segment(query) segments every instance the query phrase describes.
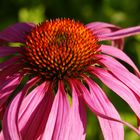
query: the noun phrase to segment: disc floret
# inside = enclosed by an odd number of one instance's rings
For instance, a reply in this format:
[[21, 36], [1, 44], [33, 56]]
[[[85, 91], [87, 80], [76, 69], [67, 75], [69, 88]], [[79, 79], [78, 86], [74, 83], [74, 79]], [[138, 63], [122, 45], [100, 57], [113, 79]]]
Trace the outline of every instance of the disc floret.
[[66, 76], [76, 76], [88, 66], [92, 64], [95, 58], [96, 53], [97, 55], [97, 50], [99, 47], [97, 39], [90, 30], [85, 27], [84, 25], [79, 22], [75, 22], [74, 20], [66, 19], [56, 19], [54, 20], [46, 21], [38, 25], [34, 28], [33, 27], [32, 31], [27, 35], [25, 51], [26, 50], [25, 56], [26, 55], [29, 63], [32, 68], [33, 71], [37, 72], [42, 75], [49, 79], [50, 78], [57, 78], [61, 79]]

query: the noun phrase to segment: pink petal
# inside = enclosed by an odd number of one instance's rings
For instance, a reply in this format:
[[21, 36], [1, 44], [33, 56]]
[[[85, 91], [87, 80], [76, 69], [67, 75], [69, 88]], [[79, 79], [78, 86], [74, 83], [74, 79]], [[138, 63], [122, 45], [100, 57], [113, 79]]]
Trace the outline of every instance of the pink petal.
[[23, 65], [21, 64], [14, 64], [12, 65], [7, 67], [1, 71], [0, 72], [0, 84], [4, 83], [4, 81], [8, 78], [12, 76], [16, 76], [19, 71], [19, 70], [23, 69]]
[[[90, 79], [89, 78], [85, 78], [86, 81], [89, 87], [91, 95], [92, 100], [94, 100], [94, 105], [95, 103], [97, 107], [98, 105], [98, 110], [104, 114], [105, 114], [112, 117], [120, 120], [120, 117], [118, 113], [105, 94], [96, 83], [95, 83]], [[124, 134], [123, 125], [117, 122], [112, 121], [104, 119], [100, 117], [98, 117], [103, 133], [105, 139], [108, 140], [108, 139], [111, 140], [123, 140], [124, 138]]]
[[59, 105], [58, 112], [56, 120], [55, 127], [53, 134], [52, 140], [67, 140], [64, 137], [67, 132], [67, 128], [69, 128], [68, 124], [67, 126], [68, 122], [68, 117], [70, 113], [70, 107], [67, 97], [66, 93], [64, 89], [64, 85], [63, 85], [62, 81], [60, 81], [58, 87], [59, 88], [61, 92], [59, 93], [60, 95], [60, 101]]
[[20, 83], [23, 76], [21, 75], [17, 75], [13, 77], [11, 77], [9, 78], [4, 81], [3, 82], [0, 86], [0, 107], [6, 102], [8, 98]]
[[77, 80], [75, 80], [75, 85], [77, 85], [80, 93], [82, 94], [85, 101], [89, 107], [92, 111], [93, 112], [98, 116], [105, 119], [121, 123], [128, 126], [130, 128], [134, 131], [140, 136], [140, 131], [134, 127], [130, 124], [126, 122], [119, 119], [114, 118], [110, 116], [108, 116], [108, 115], [101, 112], [100, 111], [98, 107], [95, 103], [95, 102], [91, 97], [90, 93], [85, 86], [84, 86]]
[[10, 105], [7, 109], [5, 115], [4, 113], [3, 126], [3, 130], [4, 138], [7, 140], [21, 140], [21, 137], [18, 126], [18, 114], [20, 106], [24, 96], [27, 92], [30, 87], [36, 82], [36, 79], [31, 79], [33, 80], [30, 80], [20, 93], [17, 95], [16, 96], [13, 100]]
[[123, 50], [124, 46], [124, 40], [125, 42], [124, 38], [120, 38], [122, 39], [111, 40], [111, 46], [118, 48], [122, 50]]
[[118, 39], [131, 36], [135, 35], [140, 34], [140, 26], [134, 26], [136, 27], [132, 27], [124, 29], [119, 30], [111, 33], [103, 34], [102, 34], [98, 36], [101, 40], [111, 40]]
[[3, 120], [3, 118], [6, 108], [7, 107], [6, 102], [0, 107], [0, 120]]
[[121, 28], [112, 24], [101, 22], [92, 22], [86, 25], [86, 26], [88, 29], [92, 30], [94, 34], [98, 35], [102, 34], [100, 35], [107, 33], [111, 33], [109, 32], [115, 31], [120, 29]]
[[1, 63], [0, 64], [0, 70], [1, 70], [10, 66], [16, 63], [21, 63], [22, 57], [16, 56], [14, 57], [13, 57]]
[[[53, 103], [49, 116], [45, 129], [44, 133], [41, 139], [44, 140], [46, 140], [47, 137], [47, 140], [51, 140], [59, 138], [58, 140], [61, 139], [58, 137], [62, 137], [60, 133], [61, 133], [61, 130], [62, 124], [65, 125], [67, 125], [62, 123], [65, 123], [66, 115], [70, 115], [65, 113], [68, 113], [69, 109], [68, 102], [66, 98], [66, 96], [63, 88], [61, 84], [63, 83], [59, 82], [58, 90], [54, 100]], [[62, 130], [63, 134], [64, 132], [64, 127]], [[64, 120], [61, 119], [63, 118]], [[64, 137], [63, 139], [65, 140]]]
[[21, 105], [20, 111], [19, 114], [19, 119], [18, 121], [19, 127], [22, 137], [23, 140], [39, 139], [43, 133], [50, 111], [52, 105], [53, 97], [49, 89], [50, 88], [50, 84], [49, 82], [45, 82], [40, 85], [39, 85], [32, 91], [26, 96]]
[[132, 109], [137, 115], [140, 119], [140, 104], [135, 95], [129, 88], [115, 77], [107, 71], [99, 68], [92, 68], [95, 70], [91, 71], [94, 75], [95, 75], [105, 84], [116, 93], [123, 99], [125, 100], [123, 101], [126, 101]]
[[75, 85], [74, 81], [70, 80], [69, 81], [71, 85], [72, 91], [72, 104], [71, 111], [68, 117], [70, 118], [68, 118], [69, 120], [67, 126], [70, 126], [66, 128], [67, 130], [64, 138], [66, 138], [63, 140], [85, 140], [86, 134], [86, 112], [83, 100], [81, 96], [80, 95], [80, 91], [79, 94], [75, 86], [73, 85]]
[[126, 85], [139, 96], [140, 96], [140, 79], [136, 76], [130, 72], [120, 63], [111, 57], [103, 55], [102, 54], [100, 58], [102, 59], [98, 60], [109, 69], [120, 81]]
[[135, 73], [140, 74], [138, 69], [133, 62], [124, 52], [117, 48], [107, 45], [101, 45], [100, 50], [104, 53], [115, 57], [121, 60], [122, 60], [127, 63], [131, 66], [132, 66], [132, 68], [137, 72]]
[[2, 57], [14, 54], [15, 53], [21, 53], [22, 52], [22, 48], [18, 47], [13, 47], [1, 46], [0, 49], [0, 57]]
[[26, 34], [27, 32], [28, 34], [35, 25], [30, 23], [17, 23], [15, 24], [10, 26], [5, 29], [1, 32], [0, 33], [0, 40], [6, 41], [9, 42], [23, 42], [23, 43], [25, 42]]
[[0, 140], [5, 140], [3, 134], [2, 130], [0, 133]]
[[[86, 25], [88, 29], [89, 28], [92, 32], [93, 30], [93, 34], [96, 35], [100, 42], [101, 41], [104, 39], [100, 38], [100, 35], [104, 36], [103, 35], [105, 34], [114, 32], [121, 29], [120, 27], [110, 24], [102, 22], [92, 22], [94, 23], [90, 23]], [[124, 45], [124, 39], [122, 38], [114, 40], [111, 39], [112, 45], [113, 46], [117, 47], [118, 48], [123, 49]]]

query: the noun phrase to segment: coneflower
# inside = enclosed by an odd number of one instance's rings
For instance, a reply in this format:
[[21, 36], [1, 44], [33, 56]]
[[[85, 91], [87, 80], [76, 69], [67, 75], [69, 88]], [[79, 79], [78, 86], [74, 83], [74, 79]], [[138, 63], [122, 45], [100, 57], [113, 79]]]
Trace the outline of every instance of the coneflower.
[[[96, 83], [97, 79], [101, 80], [106, 86], [112, 90], [126, 102], [134, 112], [139, 121], [140, 117], [140, 86], [139, 71], [130, 58], [121, 50], [124, 45], [124, 38], [130, 36], [135, 35], [140, 33], [140, 26], [123, 29], [114, 25], [100, 22], [94, 22], [87, 25], [68, 19], [56, 19], [52, 20], [47, 20], [37, 25], [29, 23], [18, 23], [8, 27], [1, 32], [0, 33], [0, 57], [5, 58], [0, 64], [0, 113], [2, 124], [2, 128], [0, 136], [0, 140], [85, 140], [86, 136], [86, 111], [85, 107], [88, 106], [92, 112], [96, 115], [99, 121], [103, 134], [105, 140], [124, 140], [124, 132], [123, 125], [127, 125], [139, 135], [140, 135], [139, 129], [134, 127], [121, 119], [117, 111], [98, 84]], [[116, 59], [116, 58], [128, 63], [134, 70], [137, 76], [132, 73]], [[105, 45], [100, 41], [107, 40], [113, 43], [110, 45]]]

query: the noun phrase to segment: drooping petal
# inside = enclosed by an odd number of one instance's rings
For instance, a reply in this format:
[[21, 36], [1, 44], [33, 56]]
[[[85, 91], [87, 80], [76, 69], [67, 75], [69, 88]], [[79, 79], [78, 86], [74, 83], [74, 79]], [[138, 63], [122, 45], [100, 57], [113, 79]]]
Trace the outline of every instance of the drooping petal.
[[23, 51], [22, 48], [18, 47], [10, 47], [4, 46], [0, 46], [0, 57], [3, 57], [14, 54], [15, 53], [21, 53]]
[[119, 80], [111, 74], [106, 70], [105, 70], [98, 68], [94, 68], [93, 72], [92, 70], [91, 73], [95, 75], [105, 84], [116, 93], [123, 99], [125, 100], [123, 101], [126, 101], [132, 109], [137, 115], [140, 119], [140, 104], [134, 93], [124, 84]]
[[121, 28], [112, 24], [101, 22], [92, 22], [88, 24], [87, 23], [86, 27], [91, 30], [94, 31], [92, 32], [98, 36], [99, 35], [101, 35], [107, 33], [112, 33], [110, 32], [115, 31], [121, 29]]
[[82, 95], [85, 101], [89, 107], [92, 111], [93, 112], [98, 116], [102, 118], [107, 119], [111, 121], [113, 121], [124, 124], [125, 125], [132, 129], [134, 131], [140, 136], [140, 131], [136, 128], [130, 124], [122, 120], [114, 118], [110, 116], [108, 116], [108, 115], [101, 112], [100, 112], [98, 107], [95, 103], [95, 102], [91, 97], [90, 93], [85, 86], [82, 86], [84, 85], [79, 82], [81, 81], [75, 80], [75, 84], [77, 84], [78, 88], [80, 91], [80, 92]]
[[0, 33], [0, 40], [10, 42], [23, 42], [23, 43], [25, 42], [26, 34], [27, 33], [31, 31], [31, 30], [35, 25], [31, 23], [17, 23], [8, 27], [2, 31]]
[[70, 118], [68, 118], [69, 120], [67, 125], [70, 126], [66, 128], [67, 130], [64, 138], [66, 139], [64, 140], [75, 140], [73, 139], [81, 140], [85, 140], [86, 134], [86, 112], [83, 100], [81, 96], [80, 95], [80, 91], [78, 94], [78, 92], [75, 86], [74, 87], [75, 83], [71, 80], [69, 80], [72, 90], [72, 104], [71, 111], [68, 117]]
[[29, 88], [36, 82], [36, 78], [35, 78], [31, 80], [30, 80], [19, 94], [17, 95], [16, 96], [13, 100], [10, 105], [7, 109], [4, 115], [3, 122], [3, 130], [4, 138], [7, 140], [21, 140], [21, 137], [18, 126], [18, 114], [20, 106], [25, 94], [26, 94]]
[[3, 134], [2, 130], [0, 133], [0, 140], [5, 140]]
[[118, 48], [122, 50], [123, 50], [124, 46], [124, 40], [125, 42], [124, 38], [120, 38], [120, 39], [111, 40], [111, 46]]
[[[103, 37], [100, 37], [100, 35], [103, 36], [105, 34], [111, 33], [117, 31], [121, 29], [120, 27], [110, 24], [102, 22], [93, 22], [86, 25], [86, 27], [92, 31], [93, 31], [93, 34], [97, 36], [98, 40], [101, 41], [103, 40]], [[124, 39], [122, 38], [118, 38], [120, 39], [116, 39], [114, 40], [110, 39], [112, 43], [112, 46], [122, 49], [123, 49], [124, 45]]]
[[0, 107], [6, 102], [8, 98], [20, 83], [20, 82], [22, 78], [24, 76], [19, 74], [13, 77], [11, 77], [7, 79], [4, 81], [2, 81], [4, 82], [0, 84]]
[[63, 85], [62, 81], [59, 81], [59, 83], [58, 87], [60, 90], [61, 91], [60, 96], [60, 100], [57, 117], [55, 125], [55, 131], [54, 129], [52, 140], [67, 140], [64, 137], [67, 132], [67, 128], [69, 128], [68, 123], [68, 117], [70, 114], [70, 107], [67, 97], [66, 93], [64, 89], [64, 85]]
[[48, 118], [52, 103], [53, 99], [53, 97], [49, 89], [50, 88], [50, 84], [49, 82], [45, 82], [40, 85], [39, 85], [25, 97], [21, 105], [21, 107], [19, 113], [19, 118], [18, 123], [21, 135], [23, 140], [39, 139], [43, 133], [46, 123]]
[[101, 45], [100, 50], [104, 53], [115, 57], [121, 60], [122, 60], [127, 63], [135, 70], [137, 74], [140, 74], [138, 69], [133, 62], [124, 52], [117, 48], [107, 45]]
[[[94, 102], [98, 107], [99, 111], [102, 112], [102, 113], [112, 117], [120, 120], [120, 117], [118, 113], [105, 94], [97, 84], [90, 79], [86, 77], [85, 78], [85, 79], [88, 85], [91, 95], [92, 100], [94, 100]], [[124, 138], [124, 134], [123, 125], [117, 122], [112, 121], [99, 117], [98, 117], [103, 133], [105, 140], [116, 140], [120, 139], [118, 140], [123, 140]]]
[[6, 101], [0, 108], [0, 120], [2, 120], [5, 112], [7, 104], [6, 106]]
[[[53, 102], [53, 103], [49, 116], [44, 132], [43, 136], [42, 136], [41, 140], [54, 140], [58, 138], [58, 140], [61, 140], [62, 137], [64, 140], [66, 139], [62, 136], [66, 133], [63, 132], [65, 131], [64, 128], [70, 126], [67, 126], [66, 119], [66, 115], [69, 115], [69, 111], [68, 101], [67, 101], [65, 93], [63, 88], [61, 84], [63, 83], [59, 82], [58, 89], [57, 94], [56, 92], [55, 98]], [[61, 133], [62, 130], [62, 135]], [[68, 114], [66, 114], [67, 112]]]
[[4, 69], [16, 63], [20, 63], [22, 59], [22, 57], [16, 56], [14, 57], [13, 57], [5, 61], [0, 63], [0, 72], [3, 68]]
[[118, 39], [131, 36], [135, 35], [140, 34], [140, 26], [135, 26], [137, 27], [132, 27], [124, 29], [121, 29], [117, 31], [105, 34], [100, 34], [98, 37], [102, 40], [111, 40]]
[[10, 77], [16, 75], [19, 71], [23, 69], [23, 64], [17, 63], [18, 64], [14, 64], [12, 65], [7, 67], [1, 71], [0, 72], [0, 84], [4, 83], [5, 79], [6, 81], [8, 77], [9, 79]]
[[136, 76], [127, 70], [123, 65], [113, 58], [108, 56], [103, 55], [102, 54], [100, 58], [102, 59], [98, 60], [104, 65], [119, 79], [120, 79], [120, 81], [126, 85], [139, 96], [140, 96], [140, 79]]

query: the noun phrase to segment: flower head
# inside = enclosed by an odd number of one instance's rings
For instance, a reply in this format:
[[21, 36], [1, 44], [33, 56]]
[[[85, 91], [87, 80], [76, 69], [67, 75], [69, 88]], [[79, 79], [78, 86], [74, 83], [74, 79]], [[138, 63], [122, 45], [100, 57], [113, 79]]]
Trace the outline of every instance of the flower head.
[[[140, 135], [139, 129], [134, 127], [121, 119], [117, 111], [104, 92], [97, 83], [95, 79], [99, 79], [125, 101], [126, 101], [131, 108], [133, 110], [139, 121], [140, 117], [140, 85], [139, 87], [140, 80], [139, 78], [140, 74], [138, 69], [129, 57], [121, 50], [124, 45], [124, 38], [133, 35], [140, 33], [140, 26], [124, 29], [110, 24], [99, 22], [95, 22], [84, 25], [82, 23], [67, 19], [57, 19], [53, 20], [45, 21], [38, 25], [36, 25], [29, 23], [18, 23], [7, 28], [0, 33], [0, 57], [4, 57], [6, 60], [0, 63], [0, 112], [2, 123], [2, 130], [0, 136], [1, 139], [8, 140], [67, 140], [84, 140], [86, 136], [86, 111], [85, 107], [88, 106], [93, 113], [97, 116], [103, 133], [104, 139], [109, 140], [124, 140], [124, 134], [123, 125], [126, 125]], [[115, 58], [118, 58], [132, 66], [137, 76], [132, 73]], [[112, 42], [112, 45], [107, 45], [100, 43], [104, 40], [108, 40]], [[20, 85], [23, 85], [21, 89]]]
[[35, 72], [39, 73], [39, 74], [48, 79], [62, 79], [66, 76], [70, 77], [75, 75], [75, 76], [79, 74], [81, 70], [82, 71], [88, 66], [93, 63], [95, 54], [97, 53], [97, 49], [99, 48], [98, 42], [96, 38], [90, 30], [88, 29], [82, 24], [73, 20], [65, 19], [60, 19], [62, 20], [56, 19], [58, 20], [46, 21], [44, 22], [38, 26], [35, 27], [27, 37], [25, 44], [26, 44], [25, 49], [25, 54], [27, 57], [29, 64]]

